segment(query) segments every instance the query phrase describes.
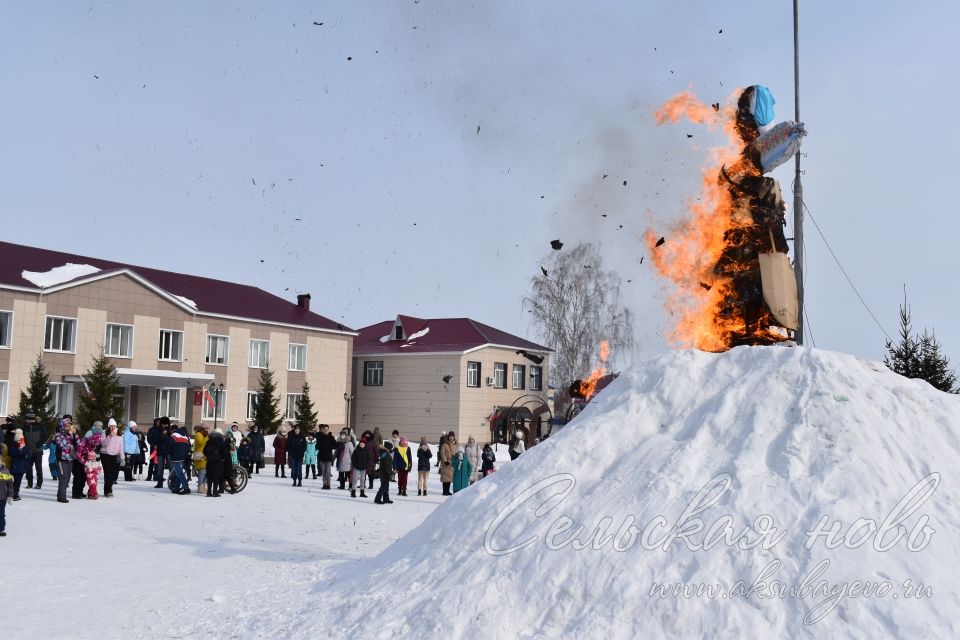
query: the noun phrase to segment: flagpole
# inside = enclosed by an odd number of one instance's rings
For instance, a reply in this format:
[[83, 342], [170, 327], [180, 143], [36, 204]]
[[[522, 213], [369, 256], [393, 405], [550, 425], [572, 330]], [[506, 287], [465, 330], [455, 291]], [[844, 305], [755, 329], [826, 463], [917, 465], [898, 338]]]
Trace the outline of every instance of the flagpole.
[[[794, 202], [794, 247], [795, 255], [794, 266], [797, 288], [798, 309], [797, 328], [794, 334], [795, 341], [799, 346], [804, 344], [804, 278], [803, 215], [803, 195], [800, 164], [801, 158], [799, 149], [795, 157]], [[794, 62], [795, 102], [795, 122], [800, 123], [799, 70], [799, 21], [798, 0], [793, 0]]]

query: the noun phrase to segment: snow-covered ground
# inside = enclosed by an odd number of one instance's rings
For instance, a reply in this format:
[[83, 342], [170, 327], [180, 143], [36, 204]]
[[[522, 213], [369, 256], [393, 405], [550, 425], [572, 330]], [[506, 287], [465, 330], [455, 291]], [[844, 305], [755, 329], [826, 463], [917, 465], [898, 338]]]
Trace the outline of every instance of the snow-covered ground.
[[[724, 355], [676, 351], [626, 371], [561, 432], [454, 498], [441, 498], [435, 472], [428, 498], [408, 497], [383, 508], [338, 491], [319, 491], [311, 479], [300, 488], [261, 474], [243, 494], [216, 499], [172, 495], [145, 482], [119, 485], [116, 499], [60, 505], [52, 501], [52, 485], [9, 508], [9, 536], [0, 543], [9, 602], [42, 603], [47, 614], [20, 628], [17, 639], [85, 637], [208, 638], [532, 638], [895, 637], [960, 638], [960, 495], [956, 470], [960, 455], [960, 399], [898, 376], [874, 362], [815, 349], [738, 348]], [[884, 534], [872, 533], [913, 489], [915, 509]], [[831, 546], [821, 537], [807, 535], [825, 518], [825, 530], [835, 524], [847, 545]], [[657, 588], [679, 585], [714, 589], [691, 595], [667, 594]], [[800, 598], [773, 583], [811, 591]], [[905, 583], [932, 590], [919, 599]], [[888, 590], [865, 595], [863, 582]], [[705, 507], [704, 486], [718, 500]], [[698, 521], [714, 535], [689, 529]], [[691, 549], [709, 539], [709, 549]]]

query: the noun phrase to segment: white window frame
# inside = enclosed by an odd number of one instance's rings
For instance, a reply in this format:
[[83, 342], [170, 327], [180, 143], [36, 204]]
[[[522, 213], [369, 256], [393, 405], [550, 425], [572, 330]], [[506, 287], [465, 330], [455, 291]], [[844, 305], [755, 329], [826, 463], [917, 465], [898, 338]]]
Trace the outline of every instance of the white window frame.
[[52, 399], [52, 403], [50, 407], [52, 414], [58, 417], [68, 413], [73, 414], [73, 383], [59, 382], [49, 382]]
[[[166, 329], [161, 328], [159, 331], [158, 356], [158, 361], [171, 362], [183, 362], [184, 331], [180, 330]], [[165, 332], [173, 336], [179, 334], [179, 340], [177, 358], [163, 357], [164, 337]], [[174, 345], [171, 341], [171, 347]]]
[[[217, 391], [210, 395], [216, 403], [216, 418], [204, 396], [202, 403], [202, 420], [225, 420], [227, 401], [227, 390]], [[209, 388], [204, 391], [209, 393]], [[216, 401], [219, 395], [219, 402]]]
[[[76, 347], [78, 327], [78, 319], [74, 317], [47, 315], [45, 317], [44, 346], [43, 350], [47, 352], [68, 353], [76, 353]], [[48, 327], [51, 320], [72, 321], [72, 328], [70, 344], [70, 349], [56, 349], [48, 347], [47, 334]], [[63, 334], [61, 328], [61, 346]]]
[[303, 394], [301, 393], [287, 393], [286, 398], [285, 415], [284, 420], [290, 422], [296, 422], [296, 404], [299, 398], [302, 398]]
[[6, 344], [0, 341], [0, 349], [10, 349], [12, 345], [13, 322], [14, 314], [13, 310], [8, 310], [0, 309], [0, 326], [5, 326], [6, 332]]
[[[183, 388], [165, 387], [158, 387], [156, 390], [155, 414], [158, 416], [166, 416], [172, 419], [182, 419], [181, 413], [184, 397]], [[177, 396], [176, 405], [176, 415], [170, 411], [170, 392], [176, 392]], [[161, 406], [161, 399], [166, 392], [167, 397], [165, 407]], [[163, 407], [167, 411], [162, 411]]]
[[[300, 343], [288, 343], [288, 371], [306, 371], [307, 355], [307, 345]], [[294, 362], [294, 347], [298, 351], [302, 353], [302, 363], [299, 368], [294, 365], [299, 364], [299, 363]]]
[[[270, 340], [257, 339], [251, 338], [248, 351], [248, 368], [263, 369], [269, 368], [270, 352]], [[257, 352], [258, 359], [256, 365], [254, 362], [254, 344], [258, 345]], [[264, 343], [266, 345], [265, 356], [263, 359], [263, 347]]]
[[[213, 334], [207, 334], [206, 338], [205, 353], [205, 364], [217, 366], [229, 366], [229, 361], [230, 337], [225, 335]], [[224, 362], [215, 362], [210, 360], [210, 355], [211, 351], [210, 347], [211, 343], [211, 337], [217, 340], [216, 344], [220, 345], [222, 340], [225, 345], [224, 350]]]
[[0, 416], [4, 417], [8, 416], [7, 412], [9, 385], [9, 380], [0, 380]]
[[[384, 374], [384, 361], [364, 361], [363, 366], [363, 386], [383, 386]], [[371, 376], [370, 373], [374, 373], [375, 375]], [[379, 376], [375, 373], [379, 371]], [[374, 380], [370, 381], [372, 377]]]
[[246, 421], [253, 421], [254, 419], [253, 404], [256, 398], [259, 394], [255, 391], [247, 391], [246, 414]]
[[493, 370], [494, 388], [501, 389], [506, 389], [507, 387], [506, 377], [507, 373], [507, 363], [495, 362]]
[[543, 391], [543, 367], [538, 365], [531, 365], [530, 370], [530, 390], [537, 391]]
[[[482, 366], [479, 361], [467, 361], [467, 387], [476, 388], [480, 388]], [[477, 365], [472, 369], [471, 365]]]
[[[127, 324], [111, 322], [106, 322], [104, 348], [104, 354], [113, 358], [122, 358], [131, 359], [133, 356], [134, 342], [134, 326]], [[124, 329], [129, 329], [129, 336], [127, 341], [129, 350], [127, 354], [110, 353], [109, 350], [111, 342], [110, 335], [110, 329], [113, 327]], [[120, 342], [122, 347], [122, 330]]]
[[526, 374], [526, 369], [525, 365], [513, 364], [512, 367], [512, 389], [517, 390], [525, 390], [525, 382], [524, 378]]

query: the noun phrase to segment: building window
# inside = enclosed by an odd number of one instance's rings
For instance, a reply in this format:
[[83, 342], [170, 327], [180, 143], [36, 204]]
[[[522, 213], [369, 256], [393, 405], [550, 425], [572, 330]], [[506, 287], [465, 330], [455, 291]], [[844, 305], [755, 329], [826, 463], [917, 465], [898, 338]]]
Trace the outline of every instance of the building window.
[[512, 368], [512, 388], [515, 390], [523, 390], [525, 383], [524, 379], [525, 375], [525, 365], [518, 365], [514, 364]]
[[370, 361], [368, 362], [364, 362], [364, 386], [383, 386], [383, 361]]
[[207, 337], [205, 360], [206, 364], [223, 365], [229, 364], [229, 338], [225, 336], [209, 335]]
[[467, 387], [479, 387], [481, 378], [481, 362], [468, 361], [467, 366]]
[[[216, 420], [225, 420], [225, 411], [227, 404], [227, 390], [221, 391], [218, 390], [209, 395], [213, 398], [215, 403], [216, 415]], [[204, 397], [203, 403], [202, 420], [214, 420], [214, 409]]]
[[542, 389], [542, 366], [531, 366], [530, 377], [530, 390], [541, 391]]
[[180, 408], [181, 390], [176, 388], [158, 388], [156, 391], [156, 407], [155, 416], [166, 416], [172, 419], [180, 419]]
[[400, 324], [395, 327], [395, 332], [394, 336], [396, 340], [402, 340], [404, 336], [404, 333], [403, 328]]
[[0, 416], [7, 416], [7, 400], [9, 384], [8, 381], [0, 381]]
[[0, 347], [8, 348], [11, 346], [12, 322], [13, 313], [10, 311], [0, 311]]
[[288, 371], [305, 371], [306, 357], [306, 344], [289, 344], [288, 351]]
[[254, 421], [254, 409], [256, 401], [257, 401], [258, 393], [254, 391], [247, 391], [246, 416], [246, 420], [250, 421]]
[[[165, 361], [182, 361], [182, 354], [183, 332], [172, 330], [160, 330], [159, 350], [158, 359]], [[167, 415], [160, 412], [159, 416]]]
[[252, 368], [267, 368], [269, 365], [269, 354], [270, 342], [266, 340], [251, 339], [249, 353], [248, 366]]
[[73, 383], [49, 383], [51, 395], [51, 403], [49, 409], [54, 416], [62, 416], [65, 414], [72, 413], [73, 409]]
[[494, 363], [494, 388], [506, 389], [506, 363]]
[[46, 323], [44, 349], [48, 351], [73, 352], [75, 348], [76, 319], [47, 316]]
[[285, 420], [290, 421], [296, 421], [297, 402], [302, 398], [302, 394], [292, 394], [288, 393], [286, 396], [286, 405]]
[[114, 324], [108, 323], [106, 326], [106, 335], [104, 345], [104, 353], [108, 356], [113, 357], [132, 358], [133, 342], [132, 337], [133, 327], [129, 325]]

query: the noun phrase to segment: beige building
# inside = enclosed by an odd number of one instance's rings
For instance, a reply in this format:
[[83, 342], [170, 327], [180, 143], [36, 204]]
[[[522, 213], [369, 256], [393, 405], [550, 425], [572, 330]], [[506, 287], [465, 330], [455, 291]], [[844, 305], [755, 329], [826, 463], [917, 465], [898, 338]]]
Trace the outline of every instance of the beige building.
[[440, 431], [456, 430], [461, 441], [473, 434], [481, 444], [504, 436], [508, 427], [524, 429], [530, 442], [548, 429], [547, 383], [550, 349], [466, 318], [422, 319], [400, 315], [393, 319], [360, 329], [354, 345], [351, 411], [352, 426], [358, 431], [379, 427], [385, 438], [394, 428], [413, 440], [425, 435], [434, 443]]
[[[72, 412], [84, 387], [82, 376], [94, 355], [103, 350], [117, 368], [123, 394], [126, 418], [149, 425], [154, 416], [167, 415], [185, 425], [224, 421], [251, 424], [251, 397], [257, 392], [259, 374], [265, 367], [274, 370], [282, 410], [293, 420], [293, 406], [306, 380], [320, 420], [333, 426], [345, 424], [348, 408], [343, 396], [349, 391], [354, 331], [309, 310], [310, 295], [299, 295], [297, 302], [286, 301], [255, 287], [0, 242], [0, 416], [17, 412], [19, 392], [29, 384], [29, 370], [40, 353], [50, 374], [57, 416]], [[219, 401], [215, 409], [203, 400], [203, 391], [214, 384]]]

